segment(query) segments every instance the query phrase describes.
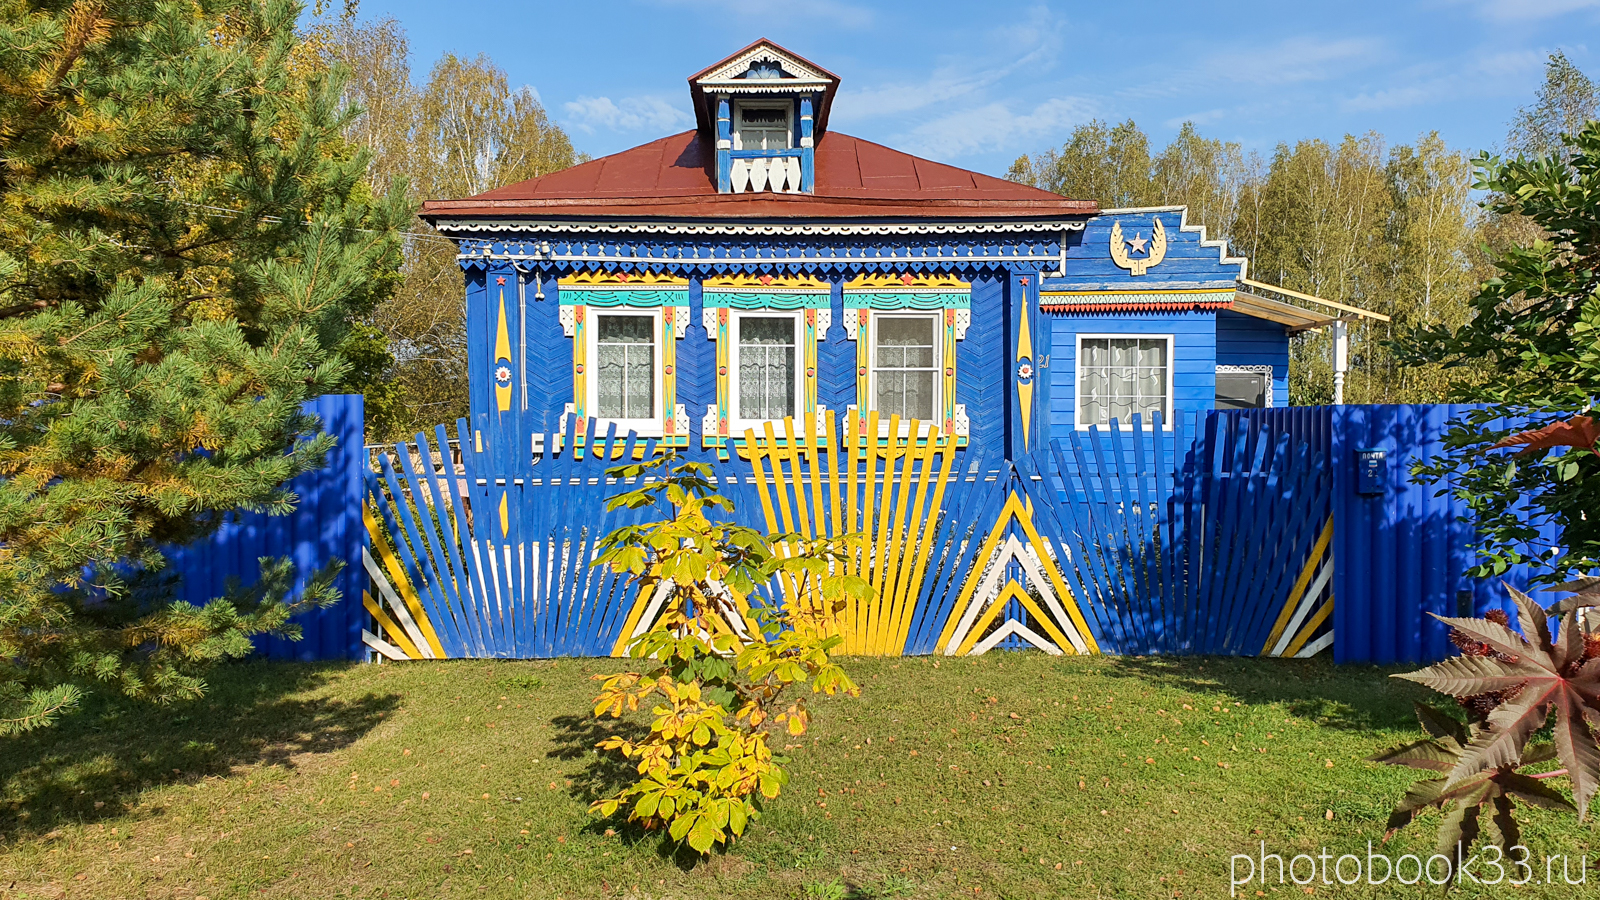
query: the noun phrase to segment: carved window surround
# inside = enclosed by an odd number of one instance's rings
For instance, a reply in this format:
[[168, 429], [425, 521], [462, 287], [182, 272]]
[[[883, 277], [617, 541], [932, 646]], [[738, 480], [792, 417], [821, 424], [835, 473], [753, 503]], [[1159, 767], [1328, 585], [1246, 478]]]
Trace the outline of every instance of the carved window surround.
[[701, 287], [703, 324], [708, 338], [716, 343], [716, 371], [717, 403], [708, 406], [702, 421], [702, 446], [718, 448], [720, 457], [727, 458], [730, 447], [742, 447], [745, 438], [732, 431], [731, 367], [733, 352], [731, 324], [735, 311], [799, 312], [802, 318], [800, 348], [801, 362], [800, 423], [809, 415], [816, 420], [819, 434], [824, 431], [826, 409], [817, 403], [817, 344], [831, 327], [830, 284], [826, 281], [804, 276], [737, 275], [703, 280]]
[[[943, 345], [937, 361], [942, 368], [937, 403], [942, 415], [940, 433], [955, 437], [958, 446], [966, 446], [970, 431], [970, 424], [964, 404], [956, 403], [956, 343], [965, 337], [971, 322], [971, 284], [952, 275], [879, 274], [861, 275], [845, 283], [843, 290], [844, 323], [847, 339], [857, 342], [857, 403], [852, 407], [861, 433], [866, 431], [873, 366], [871, 340], [873, 315], [882, 313], [920, 311], [941, 313], [943, 327]], [[881, 437], [887, 437], [887, 424], [880, 420]], [[902, 423], [902, 431], [908, 431], [910, 423]]]
[[[558, 279], [559, 318], [565, 336], [572, 338], [573, 401], [565, 410], [583, 419], [590, 415], [594, 384], [589, 384], [593, 339], [589, 332], [595, 311], [632, 309], [655, 312], [657, 324], [658, 374], [661, 393], [657, 407], [659, 421], [652, 427], [635, 429], [640, 436], [654, 438], [664, 447], [688, 447], [690, 426], [686, 409], [676, 401], [676, 341], [683, 338], [690, 321], [688, 279], [658, 274], [586, 272]], [[603, 433], [609, 421], [597, 421], [598, 432]]]

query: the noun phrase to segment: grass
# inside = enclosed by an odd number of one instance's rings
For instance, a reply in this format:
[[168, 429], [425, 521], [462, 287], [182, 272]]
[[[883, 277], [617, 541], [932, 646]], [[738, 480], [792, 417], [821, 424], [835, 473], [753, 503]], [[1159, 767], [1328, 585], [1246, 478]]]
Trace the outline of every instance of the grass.
[[[849, 660], [863, 696], [817, 702], [814, 731], [787, 747], [793, 778], [785, 793], [732, 850], [697, 863], [651, 837], [587, 815], [588, 801], [617, 783], [618, 769], [590, 749], [602, 732], [586, 715], [595, 673], [617, 670], [615, 661], [461, 662], [339, 667], [250, 663], [220, 670], [205, 701], [163, 708], [102, 701], [56, 729], [0, 743], [0, 897], [301, 898], [630, 898], [1227, 897], [1229, 857], [1243, 851], [1364, 853], [1411, 777], [1361, 760], [1375, 749], [1416, 735], [1409, 704], [1423, 692], [1376, 669], [1279, 660], [1083, 658], [996, 653], [978, 659]], [[1537, 851], [1596, 857], [1595, 833], [1566, 813], [1522, 812], [1527, 842]], [[1440, 888], [1342, 888], [1317, 881], [1316, 894], [1349, 897], [1441, 896]], [[1458, 896], [1572, 897], [1582, 887], [1533, 886], [1460, 889]], [[1431, 816], [1394, 841], [1396, 854], [1432, 846]], [[1273, 883], [1246, 888], [1240, 896], [1304, 896], [1304, 888]]]

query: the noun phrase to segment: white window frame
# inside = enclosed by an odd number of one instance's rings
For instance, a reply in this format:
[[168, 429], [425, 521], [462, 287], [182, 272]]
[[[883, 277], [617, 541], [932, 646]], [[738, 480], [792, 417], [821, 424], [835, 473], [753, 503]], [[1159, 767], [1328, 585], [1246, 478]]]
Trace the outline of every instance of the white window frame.
[[[1100, 423], [1090, 423], [1083, 420], [1082, 390], [1084, 365], [1083, 343], [1087, 340], [1103, 339], [1120, 340], [1164, 340], [1167, 346], [1166, 361], [1165, 398], [1162, 410], [1162, 430], [1171, 428], [1174, 400], [1175, 347], [1176, 343], [1174, 334], [1124, 333], [1080, 333], [1075, 336], [1074, 379], [1073, 389], [1074, 421], [1076, 430], [1086, 430], [1092, 426], [1109, 427]], [[1145, 420], [1142, 427], [1149, 428], [1153, 424]], [[1121, 422], [1123, 428], [1129, 427], [1129, 423]]]
[[[659, 437], [663, 436], [664, 370], [664, 349], [662, 345], [663, 307], [590, 307], [588, 313], [589, 327], [585, 329], [585, 354], [587, 373], [585, 380], [585, 404], [590, 416], [595, 417], [597, 434], [602, 434], [614, 422], [619, 435], [631, 430], [643, 437]], [[599, 416], [599, 372], [598, 337], [601, 316], [616, 315], [650, 317], [652, 324], [653, 367], [653, 418], [612, 418]]]
[[[745, 317], [770, 318], [787, 318], [791, 320], [794, 330], [795, 368], [794, 393], [794, 416], [797, 430], [803, 428], [804, 376], [806, 349], [804, 343], [803, 312], [782, 310], [753, 309], [749, 310], [729, 310], [729, 376], [730, 434], [742, 436], [746, 429], [754, 429], [758, 434], [763, 433], [763, 425], [769, 421], [781, 424], [782, 419], [747, 418], [741, 415], [739, 322]], [[774, 430], [781, 437], [781, 428]]]
[[787, 147], [779, 149], [794, 149], [795, 139], [793, 118], [794, 114], [792, 102], [786, 101], [752, 101], [740, 100], [735, 102], [731, 125], [733, 150], [752, 149], [742, 147], [742, 139], [740, 135], [740, 125], [743, 111], [747, 109], [777, 109], [784, 112], [786, 141]]
[[[933, 387], [932, 418], [920, 420], [925, 431], [928, 422], [936, 423], [943, 430], [944, 348], [944, 311], [896, 310], [872, 310], [868, 318], [868, 362], [867, 397], [861, 399], [869, 413], [876, 410], [877, 384], [880, 367], [877, 362], [878, 330], [880, 321], [890, 318], [915, 318], [933, 321]], [[879, 437], [889, 435], [888, 418], [880, 414]], [[902, 419], [899, 429], [901, 437], [910, 436], [910, 419]]]

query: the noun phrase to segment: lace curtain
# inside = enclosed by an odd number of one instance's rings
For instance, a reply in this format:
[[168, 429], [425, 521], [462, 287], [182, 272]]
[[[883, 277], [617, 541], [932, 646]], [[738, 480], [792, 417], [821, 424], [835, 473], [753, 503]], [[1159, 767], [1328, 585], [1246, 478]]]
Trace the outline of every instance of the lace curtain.
[[1135, 415], [1142, 415], [1146, 423], [1151, 422], [1151, 413], [1166, 412], [1167, 400], [1168, 340], [1160, 338], [1094, 338], [1081, 341], [1081, 357], [1079, 361], [1079, 423], [1105, 425], [1114, 418], [1125, 425]]

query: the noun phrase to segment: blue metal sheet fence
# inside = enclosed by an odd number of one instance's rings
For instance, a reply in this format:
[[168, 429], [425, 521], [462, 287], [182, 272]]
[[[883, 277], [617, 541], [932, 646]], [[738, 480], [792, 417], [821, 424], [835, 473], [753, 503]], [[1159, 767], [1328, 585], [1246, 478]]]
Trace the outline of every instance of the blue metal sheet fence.
[[259, 577], [259, 557], [291, 557], [296, 567], [295, 588], [300, 590], [311, 573], [335, 559], [346, 561], [337, 583], [344, 599], [333, 607], [305, 612], [294, 619], [303, 629], [303, 640], [292, 642], [272, 637], [258, 640], [258, 651], [272, 659], [304, 661], [363, 658], [361, 632], [366, 619], [360, 600], [367, 581], [360, 562], [367, 537], [361, 518], [367, 455], [363, 449], [364, 408], [362, 395], [327, 395], [308, 402], [303, 409], [321, 419], [324, 430], [338, 439], [323, 469], [301, 475], [289, 485], [299, 498], [297, 509], [285, 517], [246, 512], [232, 515], [210, 538], [169, 552], [169, 570], [180, 576], [179, 599], [199, 605], [221, 595], [230, 576], [249, 586]]
[[[1498, 579], [1474, 579], [1466, 574], [1476, 561], [1471, 550], [1472, 529], [1465, 504], [1449, 495], [1437, 496], [1441, 487], [1411, 483], [1412, 465], [1445, 452], [1442, 440], [1451, 423], [1476, 406], [1438, 405], [1333, 406], [1331, 420], [1335, 534], [1335, 660], [1340, 662], [1403, 663], [1432, 662], [1451, 654], [1447, 630], [1429, 615], [1481, 615], [1496, 607], [1516, 616], [1501, 582], [1524, 588], [1531, 576], [1525, 566], [1514, 567]], [[1379, 493], [1357, 493], [1355, 454], [1361, 449], [1381, 449], [1387, 452], [1387, 471]], [[1545, 528], [1541, 540], [1553, 547], [1555, 533]]]

